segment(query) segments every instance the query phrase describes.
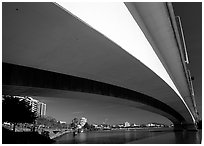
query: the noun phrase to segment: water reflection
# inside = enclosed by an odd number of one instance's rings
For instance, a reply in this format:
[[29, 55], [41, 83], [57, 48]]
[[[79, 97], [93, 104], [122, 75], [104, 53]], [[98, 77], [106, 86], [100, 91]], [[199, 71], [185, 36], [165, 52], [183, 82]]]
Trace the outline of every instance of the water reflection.
[[177, 132], [173, 133], [175, 134], [175, 143], [180, 143], [184, 144], [193, 143], [199, 143], [201, 142], [202, 132], [200, 131], [197, 132], [193, 131], [180, 131], [182, 132]]
[[79, 138], [78, 138], [81, 143], [83, 143], [83, 141], [84, 141], [88, 138], [86, 136], [88, 135], [85, 133], [81, 133], [80, 135], [79, 133]]
[[90, 144], [113, 144], [134, 143], [144, 143], [149, 144], [154, 143], [154, 144], [158, 143], [175, 144], [173, 143], [182, 144], [190, 144], [201, 143], [201, 131], [196, 132], [194, 131], [190, 131], [170, 132], [158, 132], [138, 131], [95, 131], [97, 132], [93, 132], [81, 133], [74, 137], [73, 136], [72, 134], [67, 134], [55, 139], [57, 141], [54, 143], [70, 143], [75, 144], [79, 143]]

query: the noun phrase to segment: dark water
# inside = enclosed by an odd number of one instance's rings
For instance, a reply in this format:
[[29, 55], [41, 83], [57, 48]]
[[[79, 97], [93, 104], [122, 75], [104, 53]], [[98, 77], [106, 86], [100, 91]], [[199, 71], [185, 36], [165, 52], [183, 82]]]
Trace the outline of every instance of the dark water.
[[185, 131], [175, 132], [171, 131], [167, 132], [159, 132], [139, 131], [95, 131], [93, 132], [81, 133], [74, 137], [73, 136], [72, 134], [67, 134], [62, 136], [55, 139], [56, 143], [60, 143], [65, 144], [65, 143], [78, 144], [117, 144], [134, 143], [143, 144], [141, 143], [152, 144], [162, 143], [165, 144], [197, 144], [201, 143], [201, 137], [202, 131], [196, 131], [198, 132], [192, 131]]

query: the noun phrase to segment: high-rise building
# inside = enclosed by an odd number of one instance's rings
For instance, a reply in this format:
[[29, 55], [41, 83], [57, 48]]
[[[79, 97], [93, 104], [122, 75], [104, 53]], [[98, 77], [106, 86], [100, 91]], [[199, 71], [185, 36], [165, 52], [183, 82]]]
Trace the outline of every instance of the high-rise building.
[[45, 116], [46, 114], [46, 104], [42, 103], [43, 102], [38, 102], [37, 114], [38, 112], [40, 116]]
[[32, 112], [36, 112], [38, 116], [45, 116], [46, 114], [46, 104], [41, 102], [38, 100], [31, 98], [33, 97], [24, 96], [26, 97], [18, 96], [13, 96], [16, 98], [25, 99], [26, 102], [30, 105], [31, 105], [31, 110]]

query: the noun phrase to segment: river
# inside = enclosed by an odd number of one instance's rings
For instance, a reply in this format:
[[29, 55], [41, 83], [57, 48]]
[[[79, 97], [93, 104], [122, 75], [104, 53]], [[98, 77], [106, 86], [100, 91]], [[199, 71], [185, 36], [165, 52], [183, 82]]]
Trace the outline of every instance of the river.
[[171, 131], [155, 132], [145, 131], [141, 130], [137, 131], [119, 131], [114, 130], [112, 131], [96, 131], [81, 133], [74, 137], [71, 133], [66, 134], [59, 137], [54, 140], [56, 140], [56, 144], [103, 144], [126, 144], [130, 143], [139, 144], [199, 144], [201, 143], [202, 131], [200, 130], [196, 132], [197, 131], [181, 131], [175, 132]]

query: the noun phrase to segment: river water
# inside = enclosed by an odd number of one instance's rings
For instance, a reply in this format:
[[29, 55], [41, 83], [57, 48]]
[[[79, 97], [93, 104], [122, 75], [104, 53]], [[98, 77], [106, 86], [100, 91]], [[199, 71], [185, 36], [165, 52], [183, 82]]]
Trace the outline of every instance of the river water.
[[71, 133], [69, 133], [55, 139], [57, 141], [54, 143], [63, 144], [113, 144], [125, 144], [129, 143], [146, 144], [199, 144], [201, 143], [202, 131], [200, 130], [196, 132], [197, 131], [183, 131], [175, 132], [171, 131], [159, 132], [141, 131], [143, 130], [137, 131], [119, 131], [114, 130], [112, 131], [96, 131], [81, 133], [74, 137]]

